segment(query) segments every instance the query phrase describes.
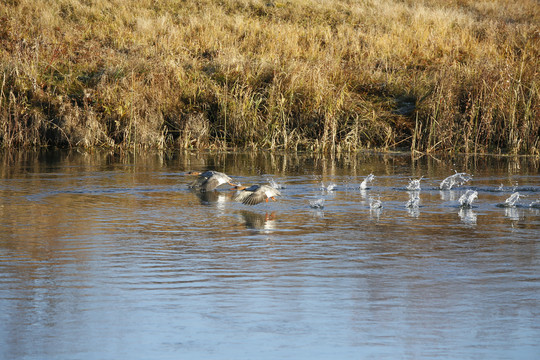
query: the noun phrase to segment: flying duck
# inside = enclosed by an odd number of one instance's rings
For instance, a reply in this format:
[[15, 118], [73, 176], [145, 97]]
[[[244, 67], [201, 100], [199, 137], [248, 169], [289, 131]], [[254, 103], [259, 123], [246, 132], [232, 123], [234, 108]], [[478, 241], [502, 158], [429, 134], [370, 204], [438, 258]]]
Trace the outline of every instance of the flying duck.
[[233, 200], [240, 202], [247, 205], [255, 205], [260, 203], [264, 201], [267, 202], [271, 199], [275, 201], [275, 197], [281, 195], [280, 191], [270, 186], [266, 185], [253, 185], [249, 187], [236, 186], [237, 192], [233, 198]]
[[211, 191], [224, 184], [228, 184], [232, 186], [236, 186], [237, 185], [232, 183], [232, 179], [227, 175], [223, 173], [215, 171], [210, 170], [200, 173], [202, 172], [191, 171], [186, 174], [191, 175], [198, 175], [197, 179], [190, 184], [189, 187], [195, 189], [199, 190], [203, 192]]

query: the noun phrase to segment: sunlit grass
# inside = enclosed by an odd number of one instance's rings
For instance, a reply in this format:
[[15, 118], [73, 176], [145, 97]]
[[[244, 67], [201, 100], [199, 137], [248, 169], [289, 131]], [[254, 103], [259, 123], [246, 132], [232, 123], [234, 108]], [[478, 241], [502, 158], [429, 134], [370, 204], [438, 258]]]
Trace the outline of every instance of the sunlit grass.
[[540, 129], [538, 75], [540, 64], [540, 6], [536, 0], [512, 1], [399, 1], [305, 0], [291, 1], [245, 0], [201, 1], [72, 0], [11, 0], [0, 3], [0, 144], [5, 147], [54, 145], [90, 147], [94, 146], [212, 148], [229, 147], [334, 151], [367, 148], [410, 148], [417, 151], [502, 152], [538, 154]]

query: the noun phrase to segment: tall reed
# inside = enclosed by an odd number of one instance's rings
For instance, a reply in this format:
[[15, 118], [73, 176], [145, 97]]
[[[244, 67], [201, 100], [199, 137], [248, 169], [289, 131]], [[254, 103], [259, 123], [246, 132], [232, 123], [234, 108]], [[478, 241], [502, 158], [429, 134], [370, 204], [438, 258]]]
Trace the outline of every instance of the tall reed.
[[479, 2], [471, 0], [430, 1], [396, 0], [300, 0], [296, 1], [238, 0], [162, 0], [11, 0], [0, 3], [0, 147], [72, 146], [83, 147], [171, 147], [208, 149], [231, 148], [328, 151], [350, 151], [366, 148], [406, 148], [422, 152], [490, 152], [540, 154], [539, 141], [540, 130], [538, 70], [540, 66], [540, 5], [536, 0]]

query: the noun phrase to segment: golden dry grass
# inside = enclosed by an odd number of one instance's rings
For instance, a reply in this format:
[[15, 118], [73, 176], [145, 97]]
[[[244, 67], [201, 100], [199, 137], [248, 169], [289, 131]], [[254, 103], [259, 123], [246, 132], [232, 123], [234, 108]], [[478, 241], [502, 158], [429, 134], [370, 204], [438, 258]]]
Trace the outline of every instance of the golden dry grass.
[[450, 1], [380, 0], [311, 0], [283, 1], [261, 0], [161, 0], [10, 0], [0, 3], [0, 144], [5, 147], [34, 146], [129, 147], [235, 148], [335, 151], [375, 148], [409, 148], [416, 151], [495, 152], [540, 154], [539, 134], [540, 4], [535, 0]]

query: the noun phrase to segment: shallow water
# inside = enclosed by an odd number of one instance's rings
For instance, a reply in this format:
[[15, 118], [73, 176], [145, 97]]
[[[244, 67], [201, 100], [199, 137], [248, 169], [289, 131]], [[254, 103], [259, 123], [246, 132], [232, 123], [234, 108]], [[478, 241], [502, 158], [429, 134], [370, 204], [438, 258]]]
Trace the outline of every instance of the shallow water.
[[[390, 359], [537, 359], [540, 351], [540, 209], [528, 206], [540, 198], [539, 163], [537, 159], [492, 157], [412, 160], [409, 155], [358, 155], [329, 158], [303, 155], [235, 154], [153, 154], [123, 157], [105, 153], [2, 154], [0, 200], [0, 358], [11, 359], [290, 359], [365, 358]], [[282, 198], [252, 207], [233, 202], [227, 186], [206, 195], [189, 191], [187, 170], [222, 170], [244, 185], [272, 181], [281, 186]], [[455, 190], [439, 190], [440, 182], [456, 171], [471, 174], [474, 179]], [[459, 208], [459, 199], [468, 189], [479, 192], [471, 208]], [[516, 207], [501, 207], [516, 190], [521, 195]], [[406, 191], [409, 180], [422, 178], [420, 191]], [[366, 191], [358, 188], [369, 173], [376, 175]], [[380, 200], [383, 208], [370, 208], [371, 200]], [[417, 195], [420, 206], [406, 206]]]

